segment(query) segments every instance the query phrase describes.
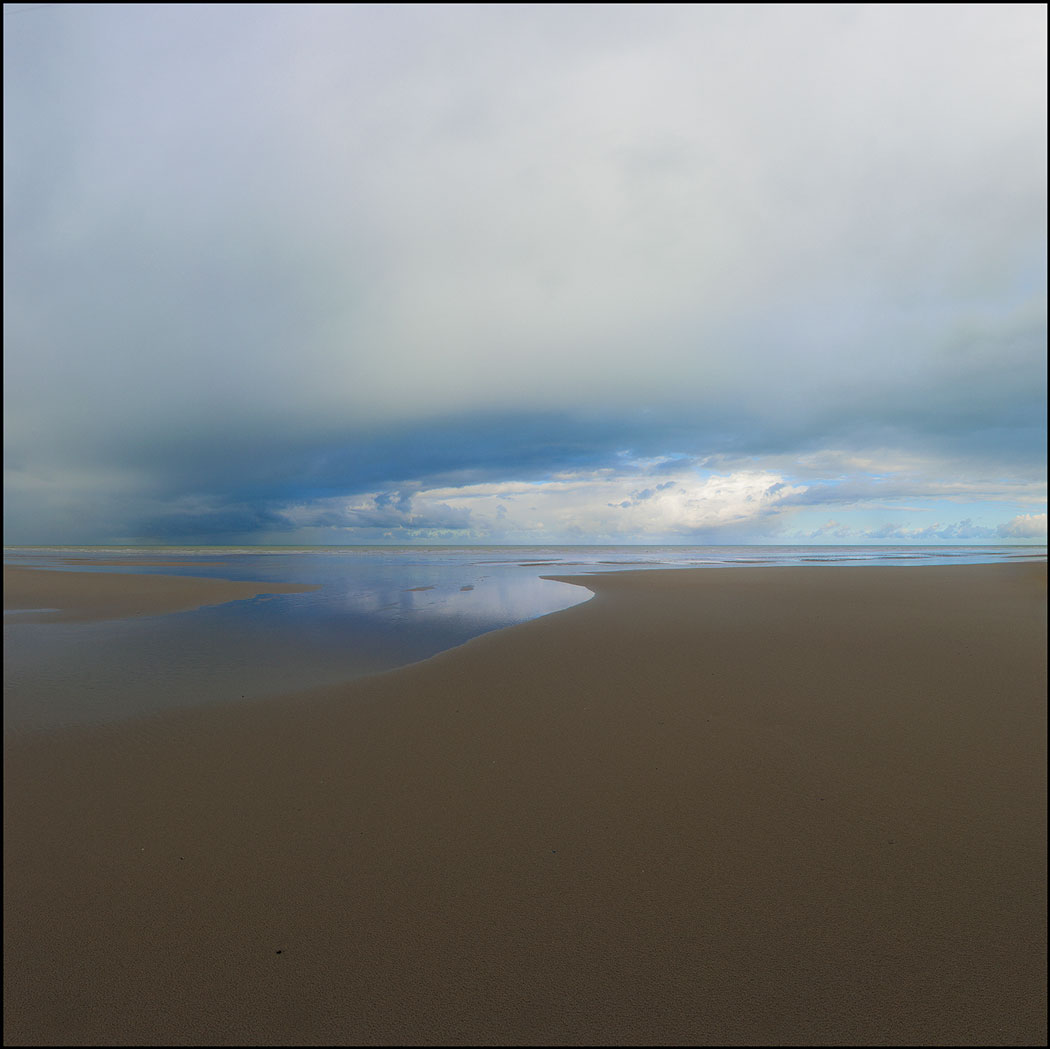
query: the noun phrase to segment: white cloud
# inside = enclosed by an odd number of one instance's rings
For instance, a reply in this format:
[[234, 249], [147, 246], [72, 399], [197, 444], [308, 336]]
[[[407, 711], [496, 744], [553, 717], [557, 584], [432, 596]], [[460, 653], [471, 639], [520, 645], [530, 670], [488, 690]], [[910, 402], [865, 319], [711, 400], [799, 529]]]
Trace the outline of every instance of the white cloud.
[[451, 487], [419, 488], [410, 492], [373, 492], [347, 499], [331, 498], [287, 509], [284, 514], [296, 528], [322, 527], [348, 531], [383, 528], [405, 536], [434, 538], [456, 532], [459, 540], [522, 542], [623, 541], [670, 541], [725, 534], [730, 530], [768, 532], [772, 520], [791, 497], [806, 491], [802, 486], [786, 484], [779, 474], [756, 470], [704, 477], [686, 468], [669, 477], [663, 472], [647, 482], [635, 472], [618, 476], [607, 470], [586, 472], [541, 483], [508, 481]]
[[1001, 537], [1038, 539], [1047, 537], [1047, 516], [1045, 512], [1040, 514], [1027, 513], [1019, 515], [999, 526], [998, 533]]

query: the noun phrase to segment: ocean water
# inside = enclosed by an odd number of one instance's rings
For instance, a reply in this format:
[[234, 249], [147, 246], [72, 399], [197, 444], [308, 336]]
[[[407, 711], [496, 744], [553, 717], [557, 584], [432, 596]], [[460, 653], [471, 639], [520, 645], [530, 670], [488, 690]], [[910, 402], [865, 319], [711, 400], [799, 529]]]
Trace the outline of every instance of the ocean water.
[[[4, 730], [22, 732], [140, 717], [172, 708], [220, 702], [239, 702], [347, 680], [421, 660], [487, 632], [566, 608], [590, 598], [588, 590], [541, 577], [639, 569], [669, 570], [704, 566], [725, 571], [765, 565], [894, 566], [1046, 560], [1046, 547], [804, 547], [748, 546], [428, 547], [316, 547], [6, 548], [4, 563], [65, 570], [175, 574], [242, 580], [318, 584], [322, 589], [304, 594], [266, 596], [169, 615], [79, 624], [33, 624], [5, 614]], [[165, 563], [152, 568], [135, 563], [144, 559]]]

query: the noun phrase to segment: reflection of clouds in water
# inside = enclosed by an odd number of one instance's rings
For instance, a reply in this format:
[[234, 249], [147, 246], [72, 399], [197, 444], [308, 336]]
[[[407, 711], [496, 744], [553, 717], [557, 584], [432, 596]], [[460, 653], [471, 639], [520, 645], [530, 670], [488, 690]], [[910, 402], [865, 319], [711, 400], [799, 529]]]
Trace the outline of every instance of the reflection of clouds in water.
[[[230, 603], [172, 615], [78, 624], [6, 625], [13, 643], [5, 648], [5, 726], [42, 728], [121, 719], [189, 705], [277, 695], [319, 685], [337, 683], [423, 659], [487, 632], [588, 600], [589, 590], [530, 576], [527, 569], [476, 575], [467, 570], [404, 571], [362, 566], [362, 558], [349, 557], [331, 564], [321, 590]], [[319, 583], [324, 576], [308, 564], [284, 575]], [[431, 580], [423, 586], [405, 586], [422, 576]], [[261, 565], [244, 566], [246, 577]]]
[[393, 582], [385, 586], [373, 585], [365, 589], [347, 582], [331, 584], [319, 599], [333, 610], [374, 616], [389, 621], [395, 621], [403, 616], [415, 619], [461, 619], [475, 621], [491, 621], [493, 625], [505, 625], [572, 606], [590, 598], [590, 592], [568, 584], [519, 575], [484, 578], [470, 584], [453, 583], [406, 589]]

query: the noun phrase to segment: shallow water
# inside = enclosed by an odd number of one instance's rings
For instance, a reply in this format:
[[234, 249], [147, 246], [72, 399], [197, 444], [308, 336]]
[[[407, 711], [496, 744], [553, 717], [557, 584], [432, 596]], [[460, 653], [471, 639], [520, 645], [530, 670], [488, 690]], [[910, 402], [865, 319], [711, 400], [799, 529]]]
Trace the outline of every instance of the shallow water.
[[[643, 568], [673, 569], [706, 565], [725, 569], [774, 564], [877, 565], [964, 564], [1046, 558], [1046, 547], [453, 547], [249, 548], [15, 548], [5, 550], [5, 563], [66, 570], [176, 574], [244, 580], [320, 584], [320, 590], [302, 594], [266, 596], [169, 615], [89, 623], [30, 624], [5, 615], [5, 731], [28, 731], [130, 718], [177, 707], [263, 697], [349, 679], [421, 660], [490, 631], [566, 608], [591, 597], [583, 588], [540, 578], [546, 574], [582, 574]], [[164, 562], [154, 567], [134, 563], [144, 560]]]

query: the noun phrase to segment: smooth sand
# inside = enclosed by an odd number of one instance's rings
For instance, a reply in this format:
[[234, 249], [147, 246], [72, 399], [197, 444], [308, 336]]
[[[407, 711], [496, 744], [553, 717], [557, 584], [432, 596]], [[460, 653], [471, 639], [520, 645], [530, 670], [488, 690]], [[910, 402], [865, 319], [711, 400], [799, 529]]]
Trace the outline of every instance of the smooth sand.
[[424, 663], [334, 689], [250, 705], [178, 713], [129, 725], [6, 741], [5, 1044], [586, 1044], [1046, 1044], [1046, 564], [967, 567], [707, 569], [586, 576], [594, 601], [479, 639]]
[[[262, 594], [297, 593], [320, 589], [311, 585], [232, 581], [218, 579], [160, 575], [124, 574], [32, 569], [4, 565], [3, 581], [5, 610], [18, 610], [18, 620], [25, 622], [82, 622], [142, 615], [158, 615], [250, 598]], [[43, 608], [48, 611], [23, 611]]]

